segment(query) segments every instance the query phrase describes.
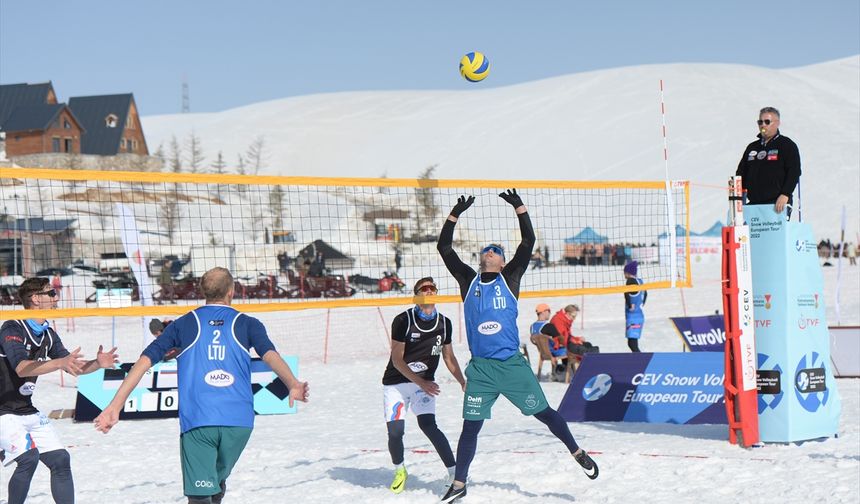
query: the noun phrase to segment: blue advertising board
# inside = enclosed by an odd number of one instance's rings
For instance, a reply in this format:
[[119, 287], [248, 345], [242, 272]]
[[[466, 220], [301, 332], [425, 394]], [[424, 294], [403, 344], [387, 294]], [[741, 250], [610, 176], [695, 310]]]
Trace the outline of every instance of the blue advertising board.
[[725, 320], [723, 315], [707, 315], [709, 316], [689, 317], [670, 317], [679, 335], [684, 342], [687, 349], [694, 352], [724, 352], [726, 339], [725, 328]]
[[[131, 393], [120, 415], [120, 419], [137, 419], [178, 417], [177, 361], [171, 360], [157, 363], [148, 370], [138, 385]], [[110, 402], [134, 363], [125, 363], [114, 369], [103, 369], [79, 377], [77, 385], [78, 389], [74, 417], [74, 421], [92, 421]], [[296, 403], [290, 408], [288, 399], [289, 389], [261, 359], [255, 357], [251, 362], [251, 377], [255, 415], [297, 413]], [[298, 356], [282, 356], [294, 374], [298, 374]]]
[[750, 229], [756, 346], [758, 357], [758, 402], [760, 439], [766, 442], [790, 442], [831, 436], [837, 433], [841, 404], [831, 366], [829, 335], [826, 320], [823, 280], [812, 230], [807, 224], [786, 221], [785, 216], [774, 212], [773, 205], [748, 205], [743, 210]]
[[692, 353], [592, 353], [585, 356], [558, 408], [559, 413], [568, 421], [614, 421], [689, 424], [727, 424], [724, 390], [724, 354], [714, 352], [696, 352]]

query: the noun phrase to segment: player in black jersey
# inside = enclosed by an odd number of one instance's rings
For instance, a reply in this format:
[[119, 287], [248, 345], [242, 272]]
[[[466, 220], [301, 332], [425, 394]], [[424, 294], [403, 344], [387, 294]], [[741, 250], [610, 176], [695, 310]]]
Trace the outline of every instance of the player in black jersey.
[[[449, 479], [453, 479], [455, 459], [448, 440], [437, 426], [435, 416], [435, 397], [441, 392], [434, 376], [441, 356], [452, 375], [465, 390], [465, 380], [451, 345], [452, 324], [450, 319], [438, 313], [434, 305], [424, 298], [423, 303], [397, 315], [392, 323], [391, 340], [391, 355], [383, 377], [384, 401], [384, 411], [388, 434], [388, 446], [395, 469], [395, 476], [390, 488], [395, 493], [403, 492], [408, 474], [405, 468], [403, 438], [405, 427], [404, 415], [410, 408], [416, 416], [418, 425], [431, 442], [448, 470]], [[430, 276], [417, 281], [412, 292], [417, 296], [431, 296], [437, 294], [437, 286]]]
[[[4, 466], [16, 462], [16, 468], [8, 482], [8, 504], [20, 504], [25, 502], [33, 475], [40, 461], [50, 469], [52, 497], [56, 503], [70, 504], [74, 502], [74, 489], [69, 456], [48, 418], [33, 406], [32, 397], [38, 376], [61, 369], [75, 376], [114, 366], [118, 359], [114, 348], [104, 353], [100, 345], [95, 360], [85, 361], [78, 348], [69, 353], [57, 333], [43, 317], [23, 320], [7, 320], [0, 328], [0, 452], [5, 452]], [[18, 294], [25, 309], [54, 309], [57, 303], [59, 293], [50, 286], [48, 278], [37, 278], [26, 279], [18, 289]]]

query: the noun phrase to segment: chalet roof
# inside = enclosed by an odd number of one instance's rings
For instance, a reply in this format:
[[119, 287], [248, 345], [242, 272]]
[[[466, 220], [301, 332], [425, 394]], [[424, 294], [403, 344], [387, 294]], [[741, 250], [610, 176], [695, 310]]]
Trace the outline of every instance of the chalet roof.
[[[75, 97], [69, 98], [69, 106], [81, 124], [86, 130], [86, 135], [82, 135], [81, 142], [81, 154], [114, 155], [120, 151], [120, 142], [133, 99], [133, 94], [125, 94]], [[117, 117], [116, 127], [107, 127], [106, 118], [111, 114]]]
[[380, 209], [369, 211], [364, 214], [363, 219], [370, 222], [374, 221], [378, 219], [397, 220], [408, 219], [410, 216], [410, 211], [397, 208], [387, 208], [385, 209]]
[[[56, 104], [26, 105], [16, 107], [3, 125], [2, 130], [7, 132], [26, 131], [42, 131], [48, 129], [61, 111], [67, 108], [66, 104], [62, 103]], [[70, 113], [75, 121], [80, 125], [80, 121], [74, 115], [70, 109]]]
[[324, 260], [345, 260], [354, 261], [354, 259], [346, 255], [333, 247], [321, 239], [316, 239], [298, 252], [300, 256], [314, 258], [317, 252], [322, 252]]
[[34, 105], [47, 104], [47, 98], [49, 94], [53, 89], [51, 82], [36, 84], [8, 84], [0, 85], [0, 129], [4, 129], [5, 123], [15, 108], [26, 105]]
[[[45, 219], [41, 217], [29, 218], [29, 229], [31, 233], [47, 233], [66, 231], [78, 219]], [[27, 228], [28, 223], [28, 219], [21, 218], [6, 220], [0, 220], [0, 230], [5, 231], [10, 231], [16, 229], [20, 232], [24, 232]]]

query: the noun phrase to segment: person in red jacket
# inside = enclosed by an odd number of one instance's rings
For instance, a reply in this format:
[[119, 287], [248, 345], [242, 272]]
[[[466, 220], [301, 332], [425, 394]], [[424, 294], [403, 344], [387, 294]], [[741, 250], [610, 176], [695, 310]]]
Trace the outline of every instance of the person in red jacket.
[[550, 323], [555, 327], [559, 334], [555, 341], [556, 348], [562, 347], [566, 348], [568, 352], [578, 355], [583, 355], [586, 353], [598, 353], [600, 348], [586, 341], [584, 337], [575, 336], [572, 332], [572, 326], [579, 311], [579, 307], [574, 304], [569, 304], [559, 311], [550, 319]]

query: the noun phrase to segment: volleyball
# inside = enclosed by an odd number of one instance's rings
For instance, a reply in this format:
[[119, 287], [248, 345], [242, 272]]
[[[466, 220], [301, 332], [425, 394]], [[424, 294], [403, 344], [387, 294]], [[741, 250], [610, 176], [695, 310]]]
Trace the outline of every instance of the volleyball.
[[478, 82], [484, 80], [489, 73], [489, 61], [484, 54], [477, 52], [471, 52], [463, 56], [460, 61], [460, 73], [465, 79], [471, 82]]

